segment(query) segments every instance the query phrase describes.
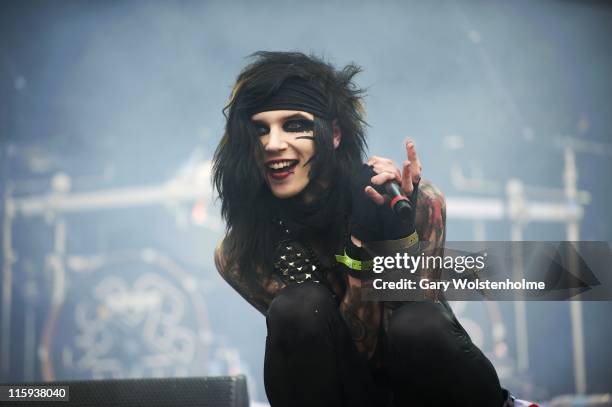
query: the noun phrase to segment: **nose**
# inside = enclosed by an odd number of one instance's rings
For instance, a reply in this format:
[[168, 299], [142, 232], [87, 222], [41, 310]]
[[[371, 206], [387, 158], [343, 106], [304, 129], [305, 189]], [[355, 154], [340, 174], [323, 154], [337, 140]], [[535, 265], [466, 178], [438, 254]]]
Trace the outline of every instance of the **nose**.
[[281, 151], [287, 148], [287, 144], [283, 137], [282, 130], [273, 127], [270, 131], [267, 142], [264, 147], [265, 147], [265, 151], [270, 152], [274, 152]]

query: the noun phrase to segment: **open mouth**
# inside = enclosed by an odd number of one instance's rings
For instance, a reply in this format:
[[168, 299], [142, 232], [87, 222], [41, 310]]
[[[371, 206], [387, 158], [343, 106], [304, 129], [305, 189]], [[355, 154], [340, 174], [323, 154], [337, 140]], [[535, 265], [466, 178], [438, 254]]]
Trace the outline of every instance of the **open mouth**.
[[291, 172], [299, 162], [298, 160], [286, 160], [284, 161], [277, 161], [269, 163], [266, 167], [270, 173], [275, 174], [281, 174], [285, 172]]
[[276, 161], [271, 161], [266, 164], [267, 170], [272, 177], [278, 179], [286, 178], [289, 174], [293, 173], [295, 168], [299, 162], [299, 160], [274, 160]]

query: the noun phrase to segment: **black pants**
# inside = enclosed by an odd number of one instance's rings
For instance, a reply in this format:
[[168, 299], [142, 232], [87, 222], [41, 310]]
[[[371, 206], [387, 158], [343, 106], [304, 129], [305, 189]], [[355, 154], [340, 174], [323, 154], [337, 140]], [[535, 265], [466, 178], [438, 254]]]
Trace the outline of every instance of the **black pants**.
[[385, 336], [379, 344], [384, 362], [382, 368], [373, 368], [359, 355], [348, 329], [328, 288], [322, 285], [309, 282], [287, 287], [278, 294], [269, 307], [266, 321], [268, 330], [264, 370], [264, 380], [267, 395], [272, 407], [379, 406], [501, 406], [504, 401], [498, 377], [491, 363], [474, 344], [449, 309], [442, 304], [427, 302], [408, 303], [394, 310]]

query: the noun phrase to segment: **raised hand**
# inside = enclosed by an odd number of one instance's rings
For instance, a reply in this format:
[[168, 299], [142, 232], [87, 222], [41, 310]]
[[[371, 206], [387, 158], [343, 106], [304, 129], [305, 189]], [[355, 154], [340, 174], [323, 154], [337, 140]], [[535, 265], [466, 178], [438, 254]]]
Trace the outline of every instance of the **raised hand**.
[[[376, 175], [371, 178], [371, 183], [375, 185], [383, 185], [388, 182], [394, 180], [398, 182], [407, 197], [411, 197], [421, 178], [422, 167], [418, 158], [414, 142], [408, 139], [405, 143], [406, 154], [407, 158], [403, 163], [402, 172], [397, 168], [392, 160], [383, 157], [373, 156], [366, 163], [373, 168]], [[377, 204], [382, 205], [387, 200], [385, 196], [368, 184], [363, 191]]]
[[[413, 140], [406, 140], [405, 145], [407, 158], [404, 162], [401, 173], [391, 159], [375, 156], [370, 158], [367, 163], [356, 175], [352, 192], [353, 202], [353, 209], [351, 227], [351, 234], [356, 240], [364, 242], [399, 239], [407, 236], [415, 232], [416, 201], [418, 190], [418, 186], [421, 176], [421, 165], [416, 152]], [[396, 216], [389, 205], [384, 205], [389, 199], [384, 190], [384, 184], [390, 181], [397, 181], [400, 185], [402, 190], [412, 202], [413, 212], [407, 219], [403, 220]]]

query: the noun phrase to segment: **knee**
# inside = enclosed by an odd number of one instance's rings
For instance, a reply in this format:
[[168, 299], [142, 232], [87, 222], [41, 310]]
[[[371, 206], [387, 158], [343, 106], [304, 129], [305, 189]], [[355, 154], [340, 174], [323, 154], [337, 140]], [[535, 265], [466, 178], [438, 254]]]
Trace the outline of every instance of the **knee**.
[[323, 326], [328, 323], [330, 314], [338, 311], [329, 289], [318, 283], [308, 282], [285, 287], [272, 301], [267, 312], [266, 321], [269, 335], [277, 336], [291, 336], [291, 340], [305, 339], [313, 335], [319, 335], [322, 331]]
[[431, 357], [439, 358], [447, 354], [450, 358], [454, 352], [458, 351], [461, 344], [465, 340], [462, 330], [455, 323], [451, 314], [440, 304], [428, 302], [418, 302], [406, 304], [394, 311], [390, 321], [388, 331], [389, 345], [393, 352], [397, 354], [410, 353], [413, 357], [417, 355], [425, 360]]

